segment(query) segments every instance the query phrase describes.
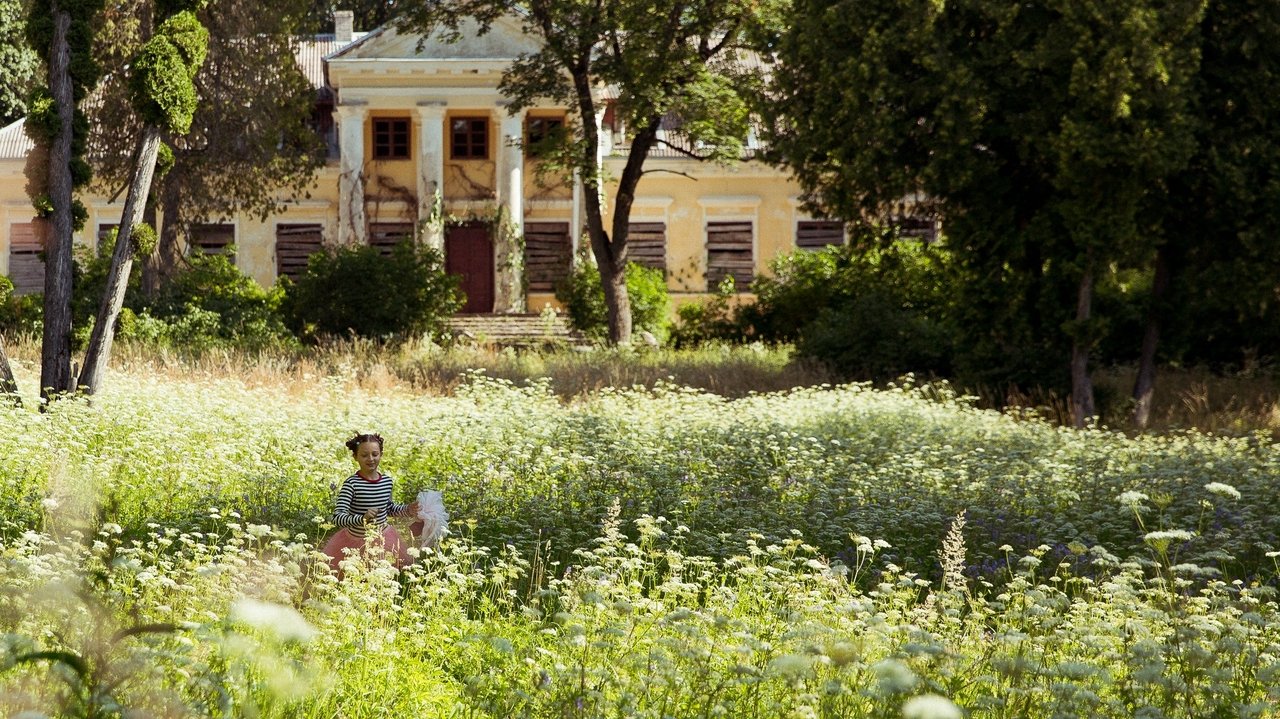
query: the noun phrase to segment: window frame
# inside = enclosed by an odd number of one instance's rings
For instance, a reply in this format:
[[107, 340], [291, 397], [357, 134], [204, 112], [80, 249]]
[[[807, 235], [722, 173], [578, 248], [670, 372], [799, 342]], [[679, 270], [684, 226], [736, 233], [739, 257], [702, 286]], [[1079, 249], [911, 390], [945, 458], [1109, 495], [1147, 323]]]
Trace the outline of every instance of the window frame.
[[[527, 158], [534, 159], [541, 157], [546, 153], [537, 149], [537, 145], [547, 139], [554, 132], [558, 131], [563, 132], [566, 125], [566, 116], [562, 115], [536, 115], [526, 116], [524, 132], [525, 138], [524, 153]], [[535, 138], [535, 123], [542, 126]]]
[[[490, 119], [486, 116], [460, 116], [449, 117], [449, 142], [450, 158], [454, 160], [488, 160], [490, 148]], [[469, 124], [467, 128], [462, 130], [457, 129], [456, 124], [465, 122]], [[482, 130], [477, 130], [473, 123], [481, 123]], [[460, 133], [465, 141], [459, 144]], [[477, 143], [480, 149], [477, 153]]]
[[372, 156], [374, 160], [383, 161], [407, 160], [412, 158], [412, 122], [410, 118], [401, 116], [384, 116], [371, 118]]

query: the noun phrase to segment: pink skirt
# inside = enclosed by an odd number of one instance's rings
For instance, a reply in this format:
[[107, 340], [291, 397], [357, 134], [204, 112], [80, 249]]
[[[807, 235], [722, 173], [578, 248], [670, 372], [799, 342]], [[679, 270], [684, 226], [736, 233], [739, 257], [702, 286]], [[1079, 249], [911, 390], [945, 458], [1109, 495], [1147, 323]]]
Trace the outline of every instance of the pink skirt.
[[411, 561], [407, 548], [396, 529], [388, 525], [383, 531], [380, 537], [366, 545], [365, 537], [357, 536], [346, 528], [340, 529], [331, 536], [323, 547], [323, 551], [330, 559], [330, 568], [341, 576], [340, 562], [350, 554], [357, 551], [367, 559], [376, 556], [382, 556], [393, 562], [398, 567], [403, 567]]

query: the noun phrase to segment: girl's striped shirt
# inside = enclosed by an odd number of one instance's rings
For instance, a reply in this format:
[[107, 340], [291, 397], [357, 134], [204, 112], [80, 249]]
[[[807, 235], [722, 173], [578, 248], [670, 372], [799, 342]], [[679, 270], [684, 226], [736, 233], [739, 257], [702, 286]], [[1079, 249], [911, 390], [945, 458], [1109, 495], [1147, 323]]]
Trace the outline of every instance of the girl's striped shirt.
[[344, 481], [339, 491], [333, 518], [335, 525], [346, 529], [356, 536], [363, 537], [366, 533], [366, 525], [363, 515], [368, 509], [373, 509], [377, 514], [372, 525], [376, 526], [379, 532], [387, 526], [388, 516], [400, 514], [406, 509], [407, 505], [392, 502], [393, 479], [390, 474], [380, 474], [377, 480], [370, 481], [355, 473]]

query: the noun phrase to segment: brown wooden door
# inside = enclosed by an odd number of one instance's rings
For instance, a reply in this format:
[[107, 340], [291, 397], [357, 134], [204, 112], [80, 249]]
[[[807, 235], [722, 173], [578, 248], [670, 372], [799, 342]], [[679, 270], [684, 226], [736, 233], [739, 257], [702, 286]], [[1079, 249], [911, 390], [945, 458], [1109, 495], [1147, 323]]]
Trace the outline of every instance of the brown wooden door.
[[466, 301], [459, 313], [486, 313], [494, 311], [494, 252], [488, 226], [475, 223], [447, 228], [445, 244], [445, 261], [446, 273], [461, 276], [461, 288], [466, 296]]

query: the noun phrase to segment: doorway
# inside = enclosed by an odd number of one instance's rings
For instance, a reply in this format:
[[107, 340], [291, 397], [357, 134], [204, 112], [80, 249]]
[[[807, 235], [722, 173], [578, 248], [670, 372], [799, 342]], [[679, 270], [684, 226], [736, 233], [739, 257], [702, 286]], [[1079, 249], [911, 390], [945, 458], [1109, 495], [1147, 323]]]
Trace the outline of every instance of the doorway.
[[447, 273], [461, 277], [460, 287], [467, 300], [459, 313], [489, 313], [493, 311], [495, 299], [495, 284], [494, 249], [488, 225], [474, 222], [447, 228], [445, 240], [445, 268]]

